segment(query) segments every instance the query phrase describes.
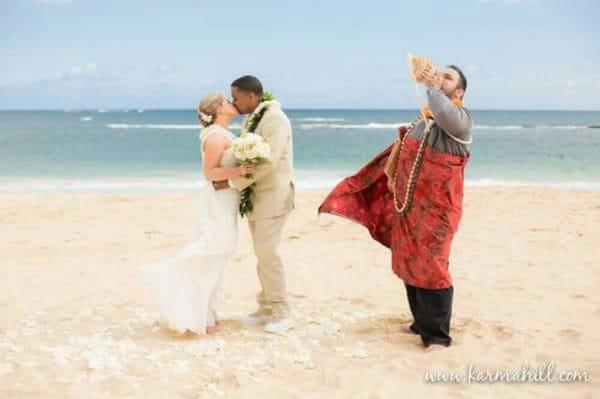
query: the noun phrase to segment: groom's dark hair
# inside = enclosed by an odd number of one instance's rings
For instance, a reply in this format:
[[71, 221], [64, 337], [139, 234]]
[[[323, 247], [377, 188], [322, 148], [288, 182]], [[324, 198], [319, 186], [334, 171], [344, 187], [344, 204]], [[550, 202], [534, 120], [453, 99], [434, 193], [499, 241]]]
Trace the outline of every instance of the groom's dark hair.
[[255, 77], [250, 75], [246, 75], [235, 80], [231, 85], [231, 87], [235, 87], [239, 90], [246, 92], [251, 92], [255, 94], [259, 97], [262, 97], [263, 93], [263, 88], [261, 83], [259, 79]]

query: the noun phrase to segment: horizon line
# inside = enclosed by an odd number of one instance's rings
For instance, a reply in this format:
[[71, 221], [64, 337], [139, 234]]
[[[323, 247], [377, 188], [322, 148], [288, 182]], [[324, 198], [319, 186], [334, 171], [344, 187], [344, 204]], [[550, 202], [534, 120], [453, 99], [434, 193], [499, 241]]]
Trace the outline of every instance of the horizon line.
[[[94, 108], [23, 108], [4, 109], [0, 108], [0, 112], [30, 112], [34, 111], [43, 112], [88, 112], [90, 111], [97, 112], [101, 110], [109, 112], [112, 111], [136, 111], [140, 110], [147, 111], [195, 111], [195, 108], [182, 108], [176, 107], [154, 108], [133, 107], [125, 108], [110, 108], [96, 107]], [[419, 108], [359, 108], [355, 107], [347, 108], [315, 108], [289, 107], [283, 107], [284, 110], [293, 111], [419, 111]], [[532, 112], [600, 112], [600, 109], [570, 109], [550, 108], [544, 109], [524, 108], [520, 109], [500, 108], [467, 108], [471, 111], [489, 111]]]

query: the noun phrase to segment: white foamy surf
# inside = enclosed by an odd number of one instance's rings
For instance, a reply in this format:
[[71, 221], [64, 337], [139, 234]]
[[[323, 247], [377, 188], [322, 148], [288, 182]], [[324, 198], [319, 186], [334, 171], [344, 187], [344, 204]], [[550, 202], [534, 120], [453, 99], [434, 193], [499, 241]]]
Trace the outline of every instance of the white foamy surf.
[[[54, 194], [77, 193], [87, 194], [102, 193], [135, 193], [154, 192], [158, 193], [193, 192], [203, 187], [207, 183], [200, 177], [194, 177], [174, 179], [145, 177], [141, 178], [119, 179], [115, 178], [105, 179], [36, 179], [32, 178], [26, 179], [0, 179], [0, 195], [15, 194]], [[469, 187], [490, 188], [515, 187], [530, 188], [548, 188], [600, 192], [600, 182], [583, 181], [573, 182], [552, 182], [508, 181], [493, 179], [466, 180], [465, 185]], [[323, 191], [330, 190], [342, 181], [343, 177], [322, 177], [308, 175], [297, 180], [296, 187], [299, 191]]]
[[[196, 124], [138, 124], [116, 123], [112, 123], [105, 125], [109, 128], [114, 129], [144, 129], [167, 130], [200, 130], [200, 125]], [[228, 128], [233, 129], [240, 129], [242, 125], [232, 125]]]

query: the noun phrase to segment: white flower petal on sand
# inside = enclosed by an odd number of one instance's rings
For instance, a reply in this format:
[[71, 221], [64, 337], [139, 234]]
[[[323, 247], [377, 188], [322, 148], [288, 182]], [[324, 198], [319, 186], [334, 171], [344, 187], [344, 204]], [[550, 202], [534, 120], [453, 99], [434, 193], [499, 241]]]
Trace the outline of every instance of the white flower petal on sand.
[[24, 328], [31, 329], [35, 329], [33, 328], [37, 327], [37, 322], [34, 320], [30, 318], [26, 318], [21, 324], [22, 324]]
[[191, 362], [187, 360], [176, 360], [175, 363], [174, 370], [175, 374], [187, 374], [191, 373]]
[[326, 320], [321, 320], [317, 322], [320, 325], [309, 327], [306, 331], [306, 335], [310, 337], [329, 336], [333, 336], [338, 334], [341, 329], [341, 325], [338, 323]]
[[206, 387], [208, 391], [215, 395], [219, 397], [223, 397], [225, 393], [225, 392], [219, 389], [218, 389], [216, 384], [210, 384]]
[[58, 366], [62, 367], [66, 366], [68, 362], [71, 358], [71, 349], [66, 346], [57, 346], [55, 347], [42, 347], [40, 351], [51, 353], [54, 359], [54, 363]]
[[295, 353], [291, 355], [291, 359], [294, 363], [298, 363], [309, 369], [315, 368], [312, 362], [312, 354], [310, 350], [306, 349], [300, 340], [297, 336], [290, 336], [289, 341], [295, 349]]
[[32, 361], [21, 362], [21, 366], [26, 369], [32, 369], [36, 367], [37, 365], [37, 363]]
[[193, 343], [182, 348], [184, 351], [198, 357], [213, 356], [224, 349], [225, 345], [225, 340], [214, 340], [209, 341], [207, 340]]
[[115, 373], [120, 373], [121, 367], [122, 369], [122, 364], [119, 359], [107, 353], [100, 350], [96, 350], [92, 351], [86, 351], [81, 354], [82, 358], [86, 360], [88, 369], [98, 371], [111, 371]]
[[73, 337], [69, 338], [69, 343], [77, 354], [86, 362], [88, 369], [98, 371], [108, 371], [111, 375], [120, 374], [125, 362], [129, 359], [138, 356], [137, 352], [139, 351], [137, 343], [131, 340], [115, 341], [112, 337], [99, 334], [91, 336]]
[[17, 345], [11, 344], [9, 348], [10, 348], [11, 351], [19, 353], [23, 352], [23, 348], [21, 346]]
[[13, 339], [17, 337], [18, 337], [18, 333], [14, 331], [6, 331], [4, 335], [9, 338]]
[[355, 323], [358, 319], [363, 318], [368, 316], [368, 314], [366, 313], [358, 312], [354, 312], [349, 314], [345, 313], [343, 313], [335, 312], [331, 314], [332, 319], [344, 323]]
[[5, 363], [0, 363], [0, 375], [5, 374], [9, 374], [13, 372], [14, 371], [14, 367], [12, 363], [8, 362], [3, 362]]
[[169, 347], [171, 351], [176, 352], [183, 352], [184, 350], [184, 349], [183, 345], [175, 343], [169, 343]]
[[145, 356], [145, 359], [151, 362], [155, 362], [159, 360], [162, 357], [163, 353], [161, 352], [154, 352]]
[[120, 341], [116, 344], [121, 352], [134, 352], [138, 350], [138, 346], [135, 342], [128, 340], [124, 341]]
[[361, 359], [364, 359], [368, 357], [368, 354], [366, 348], [365, 343], [361, 341], [359, 341], [350, 351], [347, 355], [347, 356]]

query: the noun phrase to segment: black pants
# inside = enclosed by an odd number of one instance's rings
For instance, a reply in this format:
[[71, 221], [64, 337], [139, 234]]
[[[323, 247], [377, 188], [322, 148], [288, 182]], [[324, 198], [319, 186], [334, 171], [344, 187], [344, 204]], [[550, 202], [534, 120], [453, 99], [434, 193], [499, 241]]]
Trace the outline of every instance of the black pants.
[[453, 287], [445, 289], [431, 290], [419, 288], [405, 284], [409, 305], [415, 322], [409, 327], [413, 332], [420, 335], [426, 348], [432, 344], [438, 344], [446, 346], [450, 346], [452, 340], [449, 334], [452, 307]]

